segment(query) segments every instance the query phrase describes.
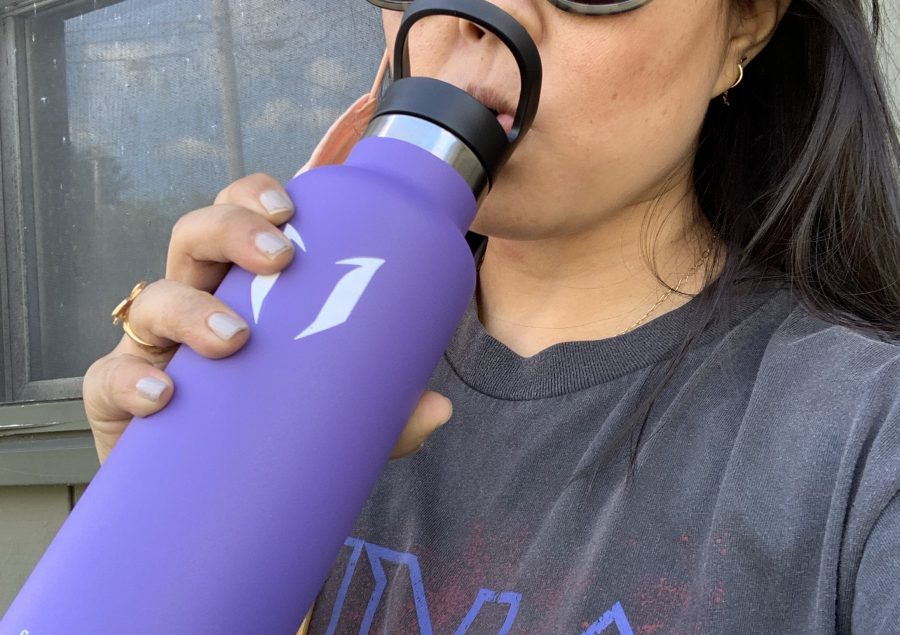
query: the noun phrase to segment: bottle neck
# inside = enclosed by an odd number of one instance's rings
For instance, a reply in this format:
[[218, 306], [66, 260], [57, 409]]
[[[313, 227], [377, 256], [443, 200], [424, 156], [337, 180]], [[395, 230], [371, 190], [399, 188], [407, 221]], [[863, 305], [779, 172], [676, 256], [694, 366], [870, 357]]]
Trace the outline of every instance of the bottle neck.
[[395, 139], [412, 143], [448, 164], [461, 175], [471, 189], [479, 206], [489, 190], [490, 185], [487, 173], [479, 160], [472, 150], [456, 136], [436, 124], [420, 118], [401, 114], [389, 114], [373, 118], [363, 137], [378, 137]]

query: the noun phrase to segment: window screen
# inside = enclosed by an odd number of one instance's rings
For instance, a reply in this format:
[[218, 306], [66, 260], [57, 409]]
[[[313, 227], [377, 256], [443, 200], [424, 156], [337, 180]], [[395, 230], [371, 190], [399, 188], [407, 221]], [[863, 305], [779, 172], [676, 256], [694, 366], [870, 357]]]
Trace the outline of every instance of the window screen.
[[121, 327], [111, 326], [110, 311], [138, 280], [163, 278], [167, 244], [174, 221], [189, 210], [210, 204], [216, 193], [230, 181], [250, 172], [266, 172], [285, 182], [301, 166], [324, 131], [345, 108], [370, 87], [384, 47], [378, 11], [362, 0], [85, 0], [75, 2], [24, 4], [3, 33], [14, 34], [14, 63], [17, 148], [3, 150], [21, 172], [14, 208], [5, 210], [7, 222], [14, 211], [22, 240], [19, 296], [23, 305], [10, 324], [22, 364], [13, 369], [12, 399], [80, 397], [80, 383], [69, 381], [61, 393], [57, 379], [81, 377], [92, 360], [108, 352], [121, 336]]
[[[109, 351], [122, 335], [111, 323], [109, 312], [138, 280], [163, 277], [167, 242], [175, 220], [189, 210], [209, 204], [222, 186], [244, 174], [262, 170], [285, 182], [304, 161], [323, 132], [345, 107], [369, 88], [384, 46], [378, 11], [361, 0], [0, 0], [0, 164], [7, 272], [2, 320], [4, 352], [0, 366], [0, 401], [80, 397], [80, 379], [90, 362]], [[883, 2], [888, 15], [883, 61], [895, 95], [900, 94], [900, 8]]]

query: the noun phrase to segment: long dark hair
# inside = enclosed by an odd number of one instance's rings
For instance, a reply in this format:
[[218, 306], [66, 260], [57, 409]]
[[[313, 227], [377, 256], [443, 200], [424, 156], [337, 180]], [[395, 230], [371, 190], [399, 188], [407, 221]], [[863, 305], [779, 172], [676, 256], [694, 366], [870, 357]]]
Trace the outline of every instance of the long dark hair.
[[[629, 436], [633, 471], [651, 407], [693, 344], [714, 321], [731, 288], [753, 271], [782, 279], [811, 313], [832, 323], [866, 331], [879, 338], [900, 339], [900, 145], [878, 56], [881, 10], [878, 0], [871, 0], [869, 16], [862, 0], [794, 0], [772, 39], [748, 69], [743, 83], [729, 94], [730, 107], [716, 99], [708, 111], [694, 165], [694, 180], [701, 212], [727, 247], [712, 270], [721, 270], [696, 298], [702, 317], [669, 362], [624, 429]], [[589, 487], [610, 453], [606, 453], [574, 474], [570, 483], [590, 475]], [[733, 0], [740, 8], [747, 0]]]

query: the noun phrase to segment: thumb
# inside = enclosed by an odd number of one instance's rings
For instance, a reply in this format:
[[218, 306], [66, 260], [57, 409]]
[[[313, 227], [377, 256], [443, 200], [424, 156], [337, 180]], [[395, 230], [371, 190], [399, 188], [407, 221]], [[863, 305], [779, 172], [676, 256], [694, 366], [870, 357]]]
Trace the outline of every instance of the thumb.
[[320, 141], [307, 163], [298, 171], [296, 176], [311, 169], [325, 165], [331, 165], [342, 164], [354, 146], [362, 137], [375, 111], [378, 100], [367, 93], [356, 100], [331, 126]]
[[452, 416], [452, 404], [448, 398], [436, 392], [430, 391], [425, 391], [409, 419], [390, 457], [392, 459], [408, 456], [418, 451], [431, 434], [449, 420]]

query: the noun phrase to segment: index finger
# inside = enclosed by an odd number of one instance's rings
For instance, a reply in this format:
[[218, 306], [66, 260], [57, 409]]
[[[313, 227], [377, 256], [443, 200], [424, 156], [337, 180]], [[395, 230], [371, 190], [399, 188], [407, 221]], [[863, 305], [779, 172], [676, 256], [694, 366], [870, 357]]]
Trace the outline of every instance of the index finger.
[[294, 205], [283, 187], [275, 178], [263, 173], [255, 173], [234, 181], [220, 192], [214, 201], [214, 205], [227, 204], [246, 208], [257, 213], [276, 225], [284, 223], [294, 215], [295, 211]]

